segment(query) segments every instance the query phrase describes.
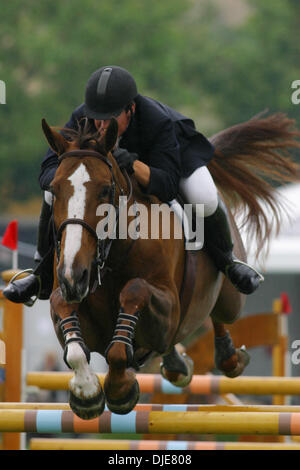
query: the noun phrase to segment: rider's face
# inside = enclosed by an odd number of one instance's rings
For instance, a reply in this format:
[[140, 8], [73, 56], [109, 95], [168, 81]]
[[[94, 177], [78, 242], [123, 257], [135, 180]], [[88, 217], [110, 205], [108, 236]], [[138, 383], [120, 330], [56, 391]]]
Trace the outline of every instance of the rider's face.
[[[130, 111], [126, 112], [127, 111], [123, 110], [120, 115], [116, 117], [116, 119], [118, 123], [118, 136], [121, 136], [126, 130], [129, 123], [131, 114]], [[96, 129], [100, 131], [100, 132], [105, 131], [108, 127], [110, 123], [111, 119], [106, 119], [108, 120], [94, 120], [94, 122]], [[134, 103], [132, 107], [133, 113], [135, 110], [135, 104]]]

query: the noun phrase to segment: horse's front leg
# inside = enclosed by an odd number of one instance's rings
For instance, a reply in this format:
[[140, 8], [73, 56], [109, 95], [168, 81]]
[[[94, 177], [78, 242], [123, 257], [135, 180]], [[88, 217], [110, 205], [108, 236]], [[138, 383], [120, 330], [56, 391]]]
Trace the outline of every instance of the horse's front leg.
[[169, 289], [158, 289], [143, 279], [136, 278], [128, 282], [120, 293], [120, 310], [114, 335], [106, 351], [106, 359], [110, 368], [105, 378], [104, 389], [107, 405], [110, 410], [119, 414], [125, 414], [132, 410], [139, 398], [139, 388], [134, 369], [130, 368], [133, 364], [134, 351], [133, 344], [136, 332], [143, 348], [150, 351], [165, 352], [170, 346], [179, 322], [179, 311], [177, 307], [175, 297]]
[[65, 302], [61, 295], [59, 287], [52, 294], [50, 299], [51, 315], [58, 338], [64, 350], [64, 360], [67, 366], [74, 371], [74, 375], [70, 381], [70, 405], [75, 414], [84, 419], [90, 419], [98, 416], [103, 412], [105, 404], [104, 395], [98, 377], [91, 369], [89, 365], [90, 357], [90, 353], [83, 339], [78, 316], [79, 304], [69, 304]]

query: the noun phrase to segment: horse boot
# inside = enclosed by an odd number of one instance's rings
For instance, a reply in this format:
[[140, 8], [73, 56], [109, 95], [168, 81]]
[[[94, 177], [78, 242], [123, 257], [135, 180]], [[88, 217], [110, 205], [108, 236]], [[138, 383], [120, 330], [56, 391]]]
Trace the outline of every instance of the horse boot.
[[[37, 265], [34, 270], [31, 269], [23, 271], [14, 276], [8, 285], [3, 291], [3, 295], [9, 300], [16, 303], [23, 303], [28, 306], [32, 306], [36, 299], [47, 300], [50, 296], [53, 284], [53, 257], [54, 249], [52, 241], [52, 233], [50, 227], [52, 195], [45, 191], [42, 205], [38, 229], [37, 251], [34, 256], [34, 260]], [[27, 276], [20, 279], [16, 279], [23, 272], [32, 272]], [[31, 299], [35, 296], [35, 300]]]
[[218, 198], [219, 202], [216, 211], [211, 215], [204, 218], [204, 225], [205, 247], [218, 269], [225, 274], [225, 275], [237, 289], [241, 293], [248, 295], [254, 292], [258, 287], [260, 283], [264, 280], [263, 276], [252, 267], [246, 263], [235, 258], [233, 252], [233, 245], [226, 206], [222, 200]]

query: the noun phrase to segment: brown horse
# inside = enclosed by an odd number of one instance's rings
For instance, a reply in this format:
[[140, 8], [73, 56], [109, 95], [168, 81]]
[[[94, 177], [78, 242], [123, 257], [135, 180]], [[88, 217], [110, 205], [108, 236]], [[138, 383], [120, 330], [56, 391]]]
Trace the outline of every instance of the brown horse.
[[[187, 308], [181, 310], [180, 293], [184, 277], [185, 255], [184, 238], [148, 238], [110, 237], [101, 239], [97, 234], [97, 225], [105, 218], [100, 208], [109, 207], [108, 222], [113, 214], [118, 214], [119, 196], [127, 196], [128, 214], [137, 202], [147, 207], [150, 227], [151, 205], [160, 202], [153, 196], [145, 195], [135, 180], [134, 175], [130, 178], [120, 170], [111, 153], [117, 139], [117, 122], [112, 120], [105, 136], [93, 135], [84, 128], [77, 131], [64, 130], [63, 135], [52, 128], [43, 120], [43, 129], [50, 146], [58, 154], [59, 166], [50, 188], [54, 196], [53, 211], [56, 249], [55, 253], [54, 286], [50, 301], [51, 313], [57, 336], [64, 350], [65, 363], [75, 372], [70, 384], [70, 404], [75, 413], [86, 420], [99, 415], [103, 412], [105, 402], [111, 411], [122, 414], [130, 412], [138, 400], [139, 392], [134, 370], [154, 353], [162, 356], [162, 375], [179, 387], [187, 385], [192, 378], [193, 366], [190, 358], [178, 354], [174, 346], [195, 332], [210, 314], [213, 321], [216, 338], [216, 359], [219, 369], [232, 378], [242, 373], [247, 361], [243, 351], [235, 349], [225, 330], [224, 323], [233, 323], [238, 317], [246, 300], [215, 267], [205, 250], [194, 252], [196, 273], [194, 286]], [[256, 230], [257, 238], [264, 243], [268, 240], [271, 228], [259, 199], [272, 207], [275, 219], [279, 222], [279, 207], [272, 188], [260, 175], [265, 175], [282, 181], [295, 181], [298, 177], [298, 166], [286, 155], [282, 155], [281, 150], [299, 146], [296, 139], [300, 134], [292, 129], [293, 122], [281, 114], [265, 118], [255, 118], [245, 123], [226, 130], [212, 138], [217, 152], [210, 169], [224, 199], [233, 208], [244, 204], [248, 209], [249, 224]], [[106, 357], [109, 367], [103, 391], [96, 375], [89, 366], [90, 351], [95, 351]], [[246, 254], [232, 215], [231, 224], [236, 256], [246, 261]], [[182, 231], [181, 222], [171, 213], [172, 227]], [[128, 224], [135, 220], [132, 215], [128, 220]]]

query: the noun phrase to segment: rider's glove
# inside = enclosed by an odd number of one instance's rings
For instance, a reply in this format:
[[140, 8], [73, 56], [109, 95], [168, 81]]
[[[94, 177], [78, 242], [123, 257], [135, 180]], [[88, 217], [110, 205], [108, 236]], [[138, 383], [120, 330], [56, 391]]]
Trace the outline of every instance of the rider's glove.
[[113, 155], [117, 162], [121, 170], [122, 169], [126, 169], [127, 173], [130, 175], [134, 173], [133, 165], [134, 161], [138, 159], [139, 158], [138, 154], [129, 152], [125, 149], [121, 148], [117, 148], [117, 149], [113, 151]]

